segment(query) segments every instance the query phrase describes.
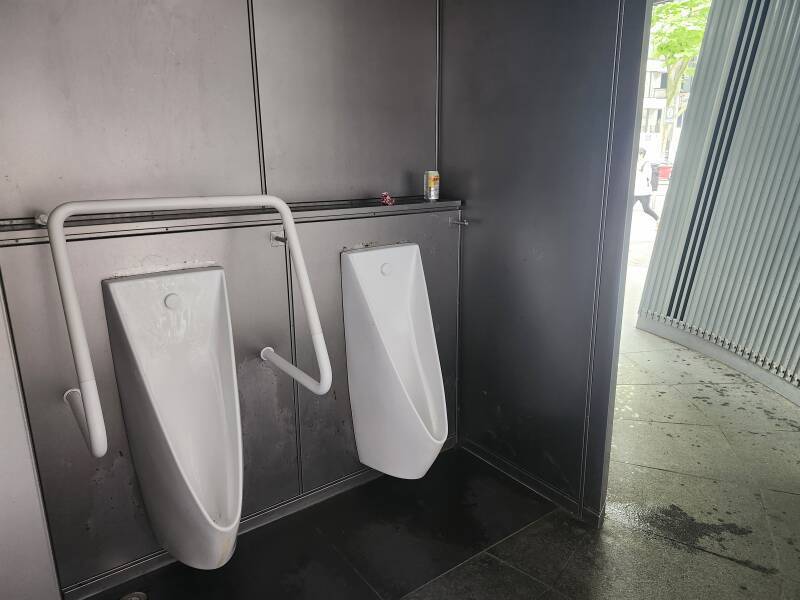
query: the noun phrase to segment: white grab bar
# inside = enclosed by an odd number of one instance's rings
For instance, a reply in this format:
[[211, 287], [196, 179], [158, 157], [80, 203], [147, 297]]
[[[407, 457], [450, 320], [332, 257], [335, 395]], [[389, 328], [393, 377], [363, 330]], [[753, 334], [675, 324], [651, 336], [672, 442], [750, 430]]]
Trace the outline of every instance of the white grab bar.
[[64, 222], [69, 216], [125, 212], [206, 209], [230, 209], [252, 207], [264, 207], [276, 209], [283, 222], [286, 239], [297, 278], [315, 351], [320, 374], [318, 382], [281, 357], [269, 346], [260, 352], [262, 360], [268, 360], [316, 394], [323, 395], [330, 389], [332, 374], [330, 362], [299, 240], [290, 208], [285, 202], [274, 196], [258, 195], [254, 196], [237, 196], [106, 200], [67, 202], [57, 207], [47, 216], [47, 228], [72, 351], [79, 382], [79, 389], [73, 388], [65, 392], [64, 399], [72, 411], [92, 454], [100, 458], [107, 452], [107, 436], [85, 329], [67, 251], [64, 229]]

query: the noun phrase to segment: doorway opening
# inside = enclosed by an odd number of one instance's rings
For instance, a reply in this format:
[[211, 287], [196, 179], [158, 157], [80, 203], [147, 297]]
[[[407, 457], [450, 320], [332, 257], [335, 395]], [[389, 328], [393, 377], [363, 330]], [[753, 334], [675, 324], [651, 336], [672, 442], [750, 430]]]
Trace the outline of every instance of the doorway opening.
[[[752, 152], [782, 152], [800, 153], [771, 122], [797, 112], [796, 86], [786, 79], [794, 68], [769, 82], [771, 70], [782, 68], [784, 54], [793, 52], [796, 43], [783, 34], [788, 19], [800, 20], [800, 12], [788, 2], [673, 0], [653, 3], [649, 52], [644, 70], [642, 114], [632, 211], [606, 514], [610, 529], [644, 547], [669, 540], [671, 560], [686, 561], [686, 585], [695, 580], [697, 598], [708, 581], [729, 577], [738, 580], [742, 597], [796, 597], [800, 592], [800, 407], [794, 400], [791, 353], [781, 353], [781, 337], [791, 324], [782, 325], [785, 295], [800, 303], [788, 266], [797, 263], [800, 247], [776, 228], [769, 243], [745, 233], [760, 211], [747, 220], [746, 212], [759, 204], [782, 212], [783, 218], [799, 226], [797, 182], [776, 172], [769, 160], [757, 161]], [[750, 286], [747, 277], [755, 279], [749, 308], [742, 300], [741, 320], [736, 323], [738, 287]], [[773, 105], [774, 115], [758, 115], [768, 92], [785, 95]], [[767, 271], [785, 279], [771, 287], [756, 279]], [[791, 188], [790, 194], [771, 183], [778, 179]], [[752, 333], [764, 319], [775, 324]], [[764, 162], [757, 177], [751, 164]], [[701, 564], [703, 573], [689, 574]], [[753, 266], [740, 271], [739, 263]]]

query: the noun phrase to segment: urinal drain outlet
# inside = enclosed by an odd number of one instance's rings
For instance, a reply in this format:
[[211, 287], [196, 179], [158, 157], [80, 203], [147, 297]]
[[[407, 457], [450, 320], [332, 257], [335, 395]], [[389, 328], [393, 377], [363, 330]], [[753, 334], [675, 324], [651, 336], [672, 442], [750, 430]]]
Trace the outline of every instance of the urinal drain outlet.
[[126, 594], [119, 600], [147, 600], [147, 594], [142, 592], [134, 592]]

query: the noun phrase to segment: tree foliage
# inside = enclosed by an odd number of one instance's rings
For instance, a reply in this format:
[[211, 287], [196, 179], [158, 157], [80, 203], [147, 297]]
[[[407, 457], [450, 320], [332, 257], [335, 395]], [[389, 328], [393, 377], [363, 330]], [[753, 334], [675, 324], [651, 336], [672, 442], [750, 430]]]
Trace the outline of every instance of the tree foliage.
[[688, 65], [698, 56], [702, 41], [711, 4], [711, 0], [674, 0], [653, 6], [651, 27], [651, 56], [662, 60], [668, 68], [679, 63], [684, 63]]
[[[693, 74], [695, 62], [699, 54], [712, 0], [671, 0], [654, 6], [652, 14], [650, 56], [663, 61], [667, 69], [666, 103], [668, 107], [675, 105], [675, 99], [680, 90], [684, 76]], [[669, 124], [662, 138], [662, 152], [668, 148], [673, 125]], [[685, 110], [686, 104], [680, 106], [676, 117]]]

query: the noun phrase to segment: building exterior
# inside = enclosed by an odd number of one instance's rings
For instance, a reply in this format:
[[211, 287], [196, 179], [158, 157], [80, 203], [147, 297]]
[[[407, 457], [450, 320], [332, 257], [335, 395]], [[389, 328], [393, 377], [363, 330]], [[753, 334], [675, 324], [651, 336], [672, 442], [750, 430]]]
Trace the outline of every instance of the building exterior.
[[649, 58], [645, 75], [643, 109], [641, 125], [640, 146], [646, 148], [648, 159], [654, 163], [673, 163], [680, 137], [685, 109], [688, 103], [691, 77], [685, 75], [680, 91], [669, 106], [667, 100], [667, 91], [668, 75], [666, 66], [661, 60]]

